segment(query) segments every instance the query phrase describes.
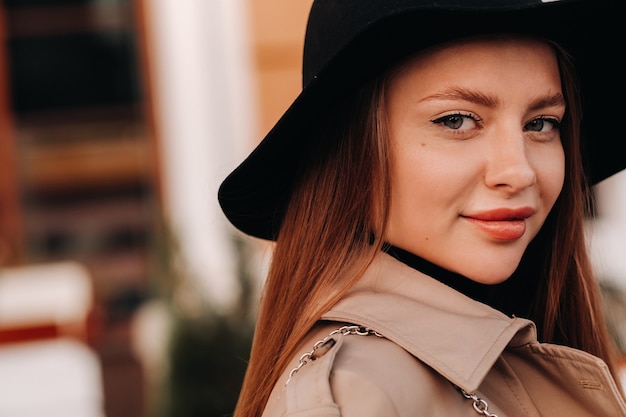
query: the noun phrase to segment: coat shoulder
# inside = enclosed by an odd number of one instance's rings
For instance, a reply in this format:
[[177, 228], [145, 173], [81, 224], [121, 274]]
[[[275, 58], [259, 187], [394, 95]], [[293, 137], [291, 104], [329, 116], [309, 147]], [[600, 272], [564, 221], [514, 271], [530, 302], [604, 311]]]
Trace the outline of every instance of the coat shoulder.
[[[286, 371], [274, 390], [262, 417], [312, 416], [337, 417], [413, 417], [417, 415], [450, 416], [448, 406], [462, 402], [463, 398], [451, 383], [393, 341], [372, 335], [366, 336], [350, 334], [332, 336], [337, 341], [324, 355], [314, 361], [310, 360], [289, 378], [290, 370]], [[302, 349], [292, 363], [290, 369], [297, 366], [298, 357], [310, 351], [315, 343], [333, 330], [329, 327], [312, 333], [305, 342]]]
[[[436, 415], [442, 407], [439, 403], [449, 397], [451, 401], [461, 396], [450, 382], [397, 344], [387, 339], [373, 336], [346, 336], [342, 348], [336, 354], [330, 378], [330, 383], [334, 399], [342, 411], [342, 416], [370, 416], [391, 415], [400, 417], [420, 415]], [[437, 399], [436, 404], [432, 399]]]

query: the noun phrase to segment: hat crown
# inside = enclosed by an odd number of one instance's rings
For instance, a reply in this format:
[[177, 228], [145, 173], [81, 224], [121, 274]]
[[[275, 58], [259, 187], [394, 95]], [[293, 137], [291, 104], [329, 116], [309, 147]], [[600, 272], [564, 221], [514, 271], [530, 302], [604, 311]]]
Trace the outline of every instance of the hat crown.
[[306, 31], [303, 61], [303, 87], [309, 84], [326, 66], [330, 62], [364, 33], [375, 30], [380, 23], [395, 16], [418, 12], [449, 12], [494, 11], [512, 10], [537, 6], [545, 3], [540, 0], [385, 0], [315, 0], [312, 5]]

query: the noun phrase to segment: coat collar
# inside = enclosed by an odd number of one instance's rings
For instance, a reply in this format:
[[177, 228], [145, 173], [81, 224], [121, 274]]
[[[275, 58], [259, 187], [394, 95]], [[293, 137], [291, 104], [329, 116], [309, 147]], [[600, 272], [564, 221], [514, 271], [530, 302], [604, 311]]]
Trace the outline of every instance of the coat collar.
[[340, 302], [324, 315], [321, 319], [347, 322], [371, 328], [399, 345], [456, 385], [469, 392], [475, 391], [507, 345], [517, 346], [537, 341], [535, 325], [529, 320], [509, 317], [486, 305], [473, 300], [432, 278], [398, 261], [389, 255], [380, 253], [359, 281]]

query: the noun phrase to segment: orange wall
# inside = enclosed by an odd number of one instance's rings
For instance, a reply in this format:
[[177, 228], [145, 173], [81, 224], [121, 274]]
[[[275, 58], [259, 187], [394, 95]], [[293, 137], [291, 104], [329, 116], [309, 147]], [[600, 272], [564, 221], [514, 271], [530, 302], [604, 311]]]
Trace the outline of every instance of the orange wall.
[[313, 0], [250, 0], [252, 23], [252, 43], [254, 51], [254, 61], [256, 68], [256, 79], [259, 98], [258, 108], [260, 113], [259, 117], [260, 131], [258, 137], [259, 141], [268, 132], [299, 93], [301, 89], [301, 78], [302, 52], [307, 18]]

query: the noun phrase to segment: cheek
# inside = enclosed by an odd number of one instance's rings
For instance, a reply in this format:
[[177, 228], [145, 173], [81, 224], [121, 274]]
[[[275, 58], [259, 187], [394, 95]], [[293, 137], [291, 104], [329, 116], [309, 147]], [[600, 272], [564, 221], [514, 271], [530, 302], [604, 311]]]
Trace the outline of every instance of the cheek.
[[432, 159], [424, 158], [413, 150], [404, 150], [404, 152], [400, 151], [394, 159], [391, 168], [391, 186], [392, 205], [403, 206], [407, 205], [415, 201], [428, 201], [429, 197], [432, 197], [431, 188], [439, 182], [437, 172], [440, 168], [435, 164], [432, 163]]
[[537, 170], [542, 186], [542, 194], [547, 206], [548, 204], [550, 209], [560, 194], [564, 185], [565, 171], [565, 158], [563, 149], [560, 147], [553, 152], [549, 157], [545, 158], [539, 169]]
[[434, 149], [426, 145], [415, 145], [417, 146], [398, 147], [392, 156], [390, 168], [392, 188], [391, 190], [392, 202], [402, 203], [406, 205], [413, 204], [412, 210], [425, 210], [430, 206], [447, 203], [469, 188], [469, 182], [475, 179], [475, 174], [477, 162], [477, 158], [468, 158], [466, 152], [447, 148]]
[[391, 180], [389, 216], [387, 224], [387, 230], [389, 237], [393, 240], [404, 233], [408, 224], [412, 218], [419, 215], [420, 205], [417, 203], [424, 198], [424, 194], [423, 187], [425, 186], [423, 172], [421, 168], [420, 161], [415, 158], [407, 158], [407, 153], [400, 157], [396, 155], [402, 155], [399, 151], [392, 160], [392, 163], [390, 168]]
[[451, 165], [431, 153], [426, 152], [422, 149], [420, 153], [407, 153], [399, 156], [391, 167], [391, 186], [390, 221], [397, 233], [410, 225], [414, 229], [417, 225], [426, 226], [423, 222], [430, 223], [439, 216], [436, 215], [450, 206], [455, 195], [462, 182], [458, 178], [466, 178], [463, 174], [459, 173], [459, 164]]

